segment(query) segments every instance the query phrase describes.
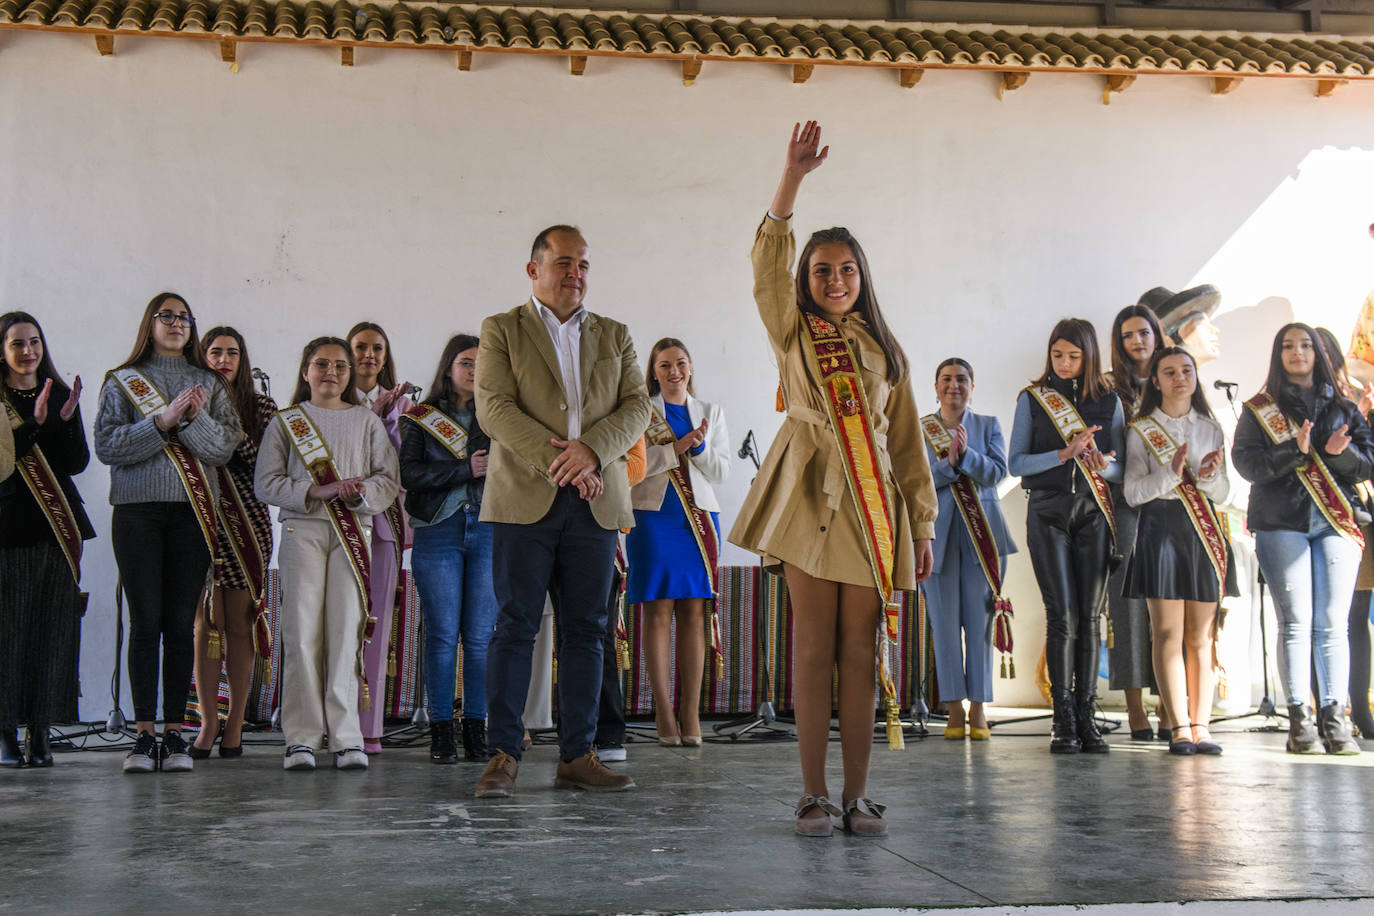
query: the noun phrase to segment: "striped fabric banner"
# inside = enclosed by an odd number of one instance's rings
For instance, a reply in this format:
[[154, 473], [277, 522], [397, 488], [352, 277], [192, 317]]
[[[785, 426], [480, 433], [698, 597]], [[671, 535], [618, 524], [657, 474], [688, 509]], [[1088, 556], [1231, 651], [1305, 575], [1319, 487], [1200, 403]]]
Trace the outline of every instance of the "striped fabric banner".
[[396, 675], [387, 679], [385, 698], [385, 717], [408, 720], [422, 700], [423, 686], [419, 681], [419, 663], [423, 647], [422, 616], [418, 597], [409, 570], [403, 569], [397, 574], [401, 577], [405, 596], [401, 606], [397, 608], [394, 626], [395, 640]]

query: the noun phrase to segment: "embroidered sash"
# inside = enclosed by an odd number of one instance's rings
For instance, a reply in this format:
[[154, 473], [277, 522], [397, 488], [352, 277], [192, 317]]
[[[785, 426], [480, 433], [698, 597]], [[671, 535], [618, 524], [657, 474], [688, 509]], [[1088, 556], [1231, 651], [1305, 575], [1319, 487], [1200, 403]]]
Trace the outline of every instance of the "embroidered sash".
[[859, 364], [846, 338], [832, 322], [806, 312], [803, 323], [806, 333], [803, 343], [806, 355], [815, 373], [848, 483], [848, 488], [858, 514], [861, 535], [878, 591], [885, 603], [885, 625], [880, 634], [878, 649], [879, 674], [887, 700], [887, 733], [891, 749], [904, 748], [896, 689], [886, 666], [886, 642], [898, 639], [899, 605], [895, 602], [894, 573], [895, 555], [894, 526], [877, 445], [870, 420], [871, 410], [859, 371]]
[[[47, 520], [64, 554], [76, 583], [80, 583], [80, 563], [83, 547], [81, 534], [68, 500], [57, 478], [36, 442], [30, 452], [16, 460], [16, 466], [22, 478]], [[24, 421], [0, 390], [0, 401], [3, 405], [11, 429], [18, 429]]]
[[[950, 488], [993, 596], [993, 635], [995, 648], [1003, 654], [1001, 673], [1002, 678], [1015, 678], [1014, 659], [1008, 676], [1008, 660], [1013, 650], [1013, 641], [1011, 623], [1013, 612], [1010, 601], [1003, 596], [1000, 556], [996, 542], [992, 535], [976, 484], [968, 474], [959, 472]], [[922, 429], [927, 442], [938, 459], [947, 460], [952, 444], [952, 436], [936, 412], [921, 418]]]
[[459, 423], [432, 405], [426, 404], [416, 404], [400, 415], [400, 419], [409, 419], [432, 436], [449, 450], [457, 460], [467, 459], [467, 433]]
[[[1186, 509], [1195, 531], [1202, 541], [1218, 579], [1219, 595], [1224, 595], [1227, 572], [1227, 534], [1225, 523], [1219, 518], [1211, 501], [1200, 490], [1191, 470], [1184, 464], [1181, 481], [1175, 488]], [[1130, 424], [1142, 438], [1152, 454], [1161, 466], [1169, 467], [1179, 446], [1156, 419], [1147, 416], [1138, 418]]]
[[271, 664], [271, 627], [267, 615], [267, 600], [265, 584], [269, 558], [263, 554], [261, 544], [255, 535], [244, 498], [225, 466], [217, 469], [219, 483], [218, 516], [230, 549], [246, 578], [254, 612], [252, 637], [255, 653]]
[[[1074, 435], [1088, 427], [1071, 401], [1065, 398], [1051, 388], [1043, 385], [1031, 385], [1026, 389], [1045, 411], [1066, 445], [1070, 442]], [[1116, 520], [1109, 485], [1100, 474], [1088, 468], [1081, 455], [1074, 457], [1074, 462], [1089, 483], [1094, 499], [1106, 518], [1114, 539], [1116, 531]]]
[[[370, 687], [366, 680], [363, 662], [364, 646], [372, 640], [377, 620], [370, 612], [370, 556], [364, 531], [355, 514], [338, 499], [330, 499], [325, 505], [330, 522], [345, 552], [357, 587], [363, 612], [357, 654], [357, 672], [362, 683], [363, 709], [368, 710], [371, 704]], [[278, 412], [276, 416], [285, 430], [289, 440], [316, 485], [326, 485], [342, 479], [334, 464], [327, 444], [303, 408], [297, 404]]]
[[[678, 464], [666, 471], [684, 511], [704, 565], [711, 590], [712, 602], [716, 597], [715, 587], [719, 558], [719, 545], [718, 536], [709, 512], [698, 507], [692, 487], [687, 451], [678, 456]], [[649, 444], [660, 446], [672, 446], [677, 438], [663, 415], [655, 408], [651, 408], [650, 422], [645, 435]], [[713, 654], [718, 674], [723, 674], [725, 661], [717, 612], [710, 615]], [[713, 610], [719, 609], [713, 603]]]
[[[1309, 449], [1306, 461], [1295, 472], [1314, 502], [1332, 527], [1363, 550], [1365, 538], [1348, 501], [1318, 453], [1318, 449], [1314, 443]], [[1296, 432], [1279, 407], [1275, 399], [1262, 391], [1245, 402], [1273, 443], [1279, 444], [1295, 439]]]

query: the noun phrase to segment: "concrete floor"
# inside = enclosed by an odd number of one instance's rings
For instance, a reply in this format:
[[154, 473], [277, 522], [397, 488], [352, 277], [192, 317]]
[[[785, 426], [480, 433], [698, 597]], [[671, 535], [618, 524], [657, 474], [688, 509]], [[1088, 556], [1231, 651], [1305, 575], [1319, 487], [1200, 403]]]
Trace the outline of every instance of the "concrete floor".
[[[243, 759], [198, 761], [195, 773], [123, 776], [120, 750], [59, 753], [52, 770], [0, 770], [0, 910], [110, 912], [189, 907], [212, 912], [258, 905], [280, 912], [638, 913], [822, 908], [915, 907], [1366, 896], [1373, 867], [1374, 752], [1355, 758], [1296, 758], [1284, 754], [1281, 735], [1244, 732], [1256, 719], [1215, 729], [1227, 752], [1220, 758], [1173, 758], [1163, 746], [1114, 737], [1107, 756], [1051, 757], [1043, 722], [997, 728], [991, 742], [911, 741], [903, 753], [875, 747], [870, 794], [890, 806], [891, 837], [879, 840], [797, 838], [791, 831], [791, 808], [800, 792], [793, 744], [742, 741], [683, 751], [634, 741], [627, 766], [640, 788], [609, 797], [552, 789], [556, 749], [541, 744], [527, 753], [514, 799], [478, 801], [470, 796], [478, 765], [432, 766], [425, 746], [390, 748], [365, 772], [284, 773], [274, 735], [249, 736]], [[830, 756], [838, 779], [838, 744]]]

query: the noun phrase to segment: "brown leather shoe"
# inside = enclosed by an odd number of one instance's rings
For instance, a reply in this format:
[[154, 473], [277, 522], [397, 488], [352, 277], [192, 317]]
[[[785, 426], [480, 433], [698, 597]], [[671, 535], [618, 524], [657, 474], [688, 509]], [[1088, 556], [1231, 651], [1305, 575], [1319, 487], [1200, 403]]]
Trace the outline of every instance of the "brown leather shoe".
[[476, 783], [474, 794], [476, 798], [508, 797], [514, 794], [515, 784], [519, 763], [516, 759], [501, 751], [497, 751], [488, 763], [482, 775]]
[[587, 754], [572, 761], [560, 761], [557, 768], [555, 783], [555, 788], [579, 788], [590, 791], [611, 792], [627, 790], [636, 787], [633, 779], [629, 776], [612, 770], [604, 765], [597, 757], [594, 750], [589, 750]]

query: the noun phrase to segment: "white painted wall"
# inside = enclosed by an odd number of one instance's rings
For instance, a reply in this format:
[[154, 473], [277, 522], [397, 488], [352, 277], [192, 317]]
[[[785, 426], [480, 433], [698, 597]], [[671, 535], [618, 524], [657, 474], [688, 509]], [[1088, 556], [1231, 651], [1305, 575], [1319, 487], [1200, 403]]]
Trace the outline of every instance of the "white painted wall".
[[[529, 291], [522, 269], [532, 234], [553, 221], [579, 222], [592, 246], [591, 307], [631, 324], [641, 354], [662, 334], [681, 336], [693, 349], [701, 395], [724, 403], [735, 444], [750, 427], [766, 447], [777, 427], [772, 360], [751, 303], [747, 254], [755, 224], [771, 196], [786, 134], [794, 119], [821, 118], [832, 160], [808, 182], [797, 210], [799, 231], [844, 223], [865, 242], [886, 312], [912, 358], [921, 407], [934, 406], [928, 379], [941, 357], [963, 354], [977, 367], [976, 409], [1010, 419], [1015, 393], [1041, 365], [1049, 326], [1062, 315], [1090, 317], [1104, 332], [1114, 312], [1151, 286], [1210, 282], [1223, 289], [1224, 358], [1207, 372], [1257, 387], [1274, 327], [1294, 314], [1346, 334], [1374, 274], [1366, 226], [1374, 217], [1374, 87], [1355, 83], [1333, 99], [1314, 100], [1311, 82], [1250, 80], [1227, 97], [1210, 96], [1208, 80], [1148, 76], [1104, 108], [1097, 77], [1037, 76], [999, 102], [991, 73], [930, 72], [915, 90], [902, 90], [891, 73], [822, 67], [800, 87], [783, 66], [707, 64], [695, 87], [682, 88], [676, 64], [592, 59], [583, 78], [570, 78], [563, 58], [477, 55], [472, 72], [456, 72], [450, 55], [359, 50], [357, 67], [340, 68], [336, 50], [240, 45], [241, 73], [230, 74], [210, 43], [119, 39], [116, 57], [99, 58], [89, 38], [0, 32], [0, 309], [28, 308], [43, 320], [59, 369], [95, 385], [126, 354], [143, 304], [163, 287], [183, 292], [204, 324], [235, 323], [285, 399], [302, 342], [367, 317], [386, 324], [406, 377], [427, 384], [444, 339], [522, 301]], [[89, 545], [84, 578], [93, 598], [83, 633], [83, 718], [104, 717], [115, 630], [106, 471], [95, 462], [79, 481], [101, 539]], [[1031, 674], [1044, 626], [1025, 554], [1011, 568], [1021, 679], [999, 683], [999, 702], [1033, 701]], [[743, 461], [722, 493], [727, 529], [752, 477]], [[1023, 499], [1014, 488], [1004, 500], [1015, 531], [1023, 531]]]

